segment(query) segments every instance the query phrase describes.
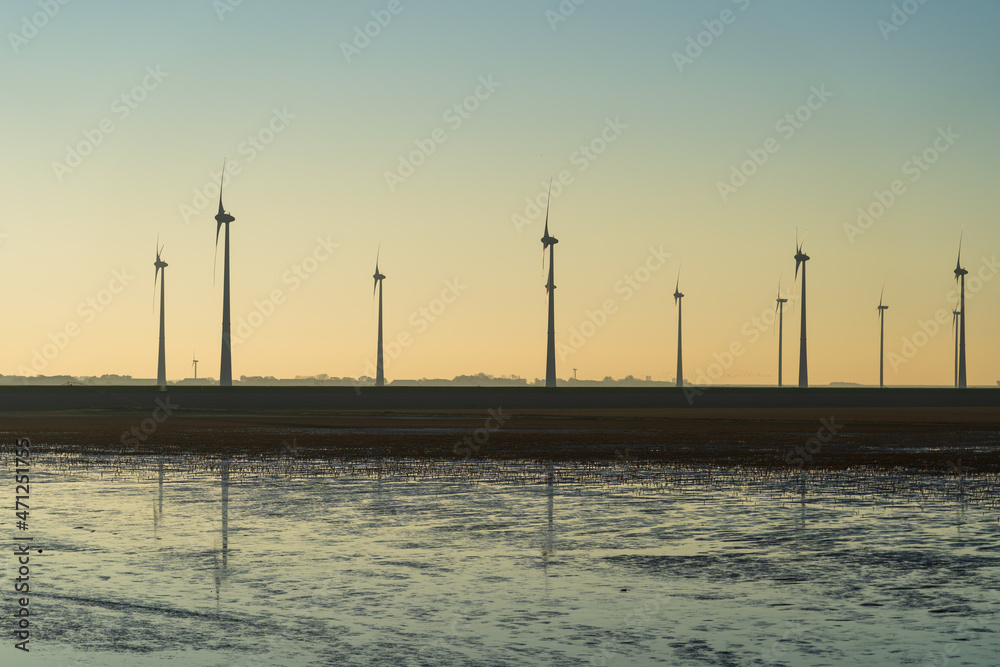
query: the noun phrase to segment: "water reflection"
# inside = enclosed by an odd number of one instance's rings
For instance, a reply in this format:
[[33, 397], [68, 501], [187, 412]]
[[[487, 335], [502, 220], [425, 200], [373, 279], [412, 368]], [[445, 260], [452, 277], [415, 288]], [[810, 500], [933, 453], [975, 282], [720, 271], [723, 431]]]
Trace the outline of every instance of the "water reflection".
[[[50, 507], [43, 538], [53, 546], [38, 614], [49, 628], [44, 644], [56, 661], [77, 652], [102, 665], [134, 664], [136, 656], [183, 652], [189, 664], [248, 664], [257, 655], [277, 664], [526, 664], [579, 664], [596, 655], [607, 664], [756, 664], [765, 650], [785, 664], [897, 664], [918, 661], [951, 641], [941, 630], [940, 613], [983, 629], [961, 643], [963, 661], [989, 664], [996, 649], [985, 596], [997, 570], [997, 478], [965, 477], [960, 488], [942, 476], [699, 470], [604, 466], [589, 464], [393, 461], [300, 462], [293, 477], [278, 463], [229, 458], [212, 462], [159, 457], [123, 468], [118, 462], [50, 462], [43, 496]], [[555, 496], [557, 473], [560, 493], [559, 558], [556, 554]], [[231, 517], [239, 535], [232, 563], [229, 559]], [[155, 542], [149, 536], [148, 504], [153, 503]], [[648, 606], [668, 589], [671, 604]], [[824, 632], [788, 632], [788, 623]]]

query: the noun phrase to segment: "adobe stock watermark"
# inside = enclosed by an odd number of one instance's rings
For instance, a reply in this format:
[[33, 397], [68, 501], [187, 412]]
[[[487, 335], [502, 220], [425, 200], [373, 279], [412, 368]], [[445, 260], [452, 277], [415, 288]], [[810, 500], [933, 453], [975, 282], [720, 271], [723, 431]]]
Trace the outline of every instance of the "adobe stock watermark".
[[888, 19], [878, 19], [876, 25], [883, 37], [884, 41], [888, 41], [892, 34], [899, 31], [929, 0], [905, 0], [900, 4], [893, 4], [891, 13]]
[[472, 433], [466, 435], [454, 445], [453, 450], [456, 455], [461, 455], [463, 461], [469, 459], [473, 453], [478, 453], [481, 447], [488, 443], [492, 434], [501, 430], [504, 424], [510, 417], [502, 412], [502, 406], [498, 406], [495, 412], [492, 408], [488, 410], [488, 416], [484, 423], [483, 427], [475, 429]]
[[[518, 233], [522, 233], [524, 228], [543, 219], [549, 198], [550, 186], [552, 200], [557, 200], [569, 186], [575, 183], [575, 176], [571, 169], [563, 169], [550, 181], [543, 181], [539, 190], [533, 197], [525, 198], [525, 208], [520, 212], [511, 214], [511, 221]], [[610, 146], [615, 143], [630, 126], [622, 121], [617, 115], [614, 119], [606, 118], [602, 130], [590, 141], [582, 145], [569, 156], [568, 161], [576, 170], [577, 175], [585, 172], [606, 153]]]
[[[676, 51], [672, 54], [673, 60], [680, 73], [684, 72], [685, 67], [692, 65], [723, 35], [727, 28], [735, 23], [739, 14], [728, 8], [721, 11], [718, 18], [703, 21], [702, 23], [705, 29], [692, 36], [688, 36], [686, 47], [683, 52]], [[751, 0], [730, 0], [742, 12], [746, 11], [751, 5]]]
[[124, 268], [120, 271], [113, 271], [105, 287], [80, 302], [75, 310], [79, 319], [70, 319], [64, 326], [48, 335], [49, 341], [40, 348], [33, 350], [29, 368], [23, 364], [18, 366], [18, 374], [25, 377], [39, 374], [69, 346], [70, 342], [81, 334], [85, 326], [93, 322], [100, 313], [104, 312], [135, 278]]
[[[861, 236], [889, 211], [908, 191], [908, 187], [904, 179], [895, 179], [886, 190], [873, 192], [873, 200], [867, 206], [859, 207], [857, 211], [858, 215], [855, 224], [845, 223], [843, 229], [850, 243], [854, 245], [856, 237]], [[938, 128], [936, 137], [922, 152], [913, 155], [904, 162], [901, 168], [903, 176], [908, 177], [909, 183], [916, 183], [954, 146], [961, 137], [950, 126], [946, 129]]]
[[351, 42], [342, 41], [339, 45], [347, 63], [351, 63], [353, 58], [359, 55], [372, 44], [405, 8], [413, 0], [408, 0], [405, 4], [400, 0], [390, 0], [384, 9], [371, 10], [370, 14], [373, 20], [369, 21], [363, 25], [355, 26], [353, 38]]
[[[387, 338], [383, 345], [383, 372], [387, 371], [393, 361], [401, 357], [405, 349], [413, 345], [416, 335], [422, 334], [447, 311], [450, 305], [455, 303], [468, 288], [457, 278], [446, 280], [439, 296], [413, 311], [407, 320], [412, 329], [406, 329], [400, 332], [394, 337]], [[374, 377], [377, 371], [377, 364], [370, 358], [366, 360], [363, 376]], [[359, 394], [361, 385], [355, 382], [355, 393]]]
[[[770, 136], [761, 147], [748, 149], [746, 153], [749, 158], [741, 163], [732, 165], [729, 178], [725, 181], [717, 181], [717, 188], [723, 202], [728, 202], [731, 195], [735, 194], [770, 161], [771, 157], [779, 152], [782, 147], [781, 140]], [[786, 141], [790, 141], [814, 116], [819, 111], [835, 96], [827, 89], [825, 84], [811, 87], [810, 94], [802, 105], [778, 119], [774, 126], [776, 132]]]
[[123, 432], [120, 437], [120, 443], [125, 446], [137, 446], [150, 438], [158, 429], [161, 424], [167, 421], [181, 405], [171, 403], [169, 395], [163, 399], [157, 398], [155, 402], [156, 406], [153, 410], [150, 417], [145, 418], [138, 424]]
[[613, 316], [619, 312], [620, 305], [627, 302], [650, 281], [653, 275], [664, 267], [673, 254], [664, 252], [662, 245], [658, 248], [649, 247], [649, 253], [645, 261], [632, 271], [626, 274], [614, 284], [613, 290], [619, 297], [605, 299], [598, 309], [585, 311], [586, 319], [576, 326], [570, 328], [567, 344], [560, 341], [555, 347], [561, 361], [565, 361], [567, 357], [583, 348]]
[[579, 7], [585, 4], [588, 0], [561, 0], [558, 5], [555, 11], [550, 9], [545, 11], [545, 17], [550, 27], [551, 31], [555, 32], [561, 23], [566, 23], [571, 17], [575, 15]]
[[243, 4], [244, 0], [213, 0], [212, 5], [221, 23], [226, 19], [226, 15], [236, 11], [236, 9]]
[[15, 54], [19, 53], [21, 49], [37, 36], [41, 30], [45, 28], [53, 18], [59, 14], [63, 6], [67, 5], [72, 0], [38, 0], [37, 4], [40, 10], [29, 16], [22, 17], [19, 32], [8, 32], [8, 39]]
[[277, 136], [283, 133], [297, 116], [288, 112], [287, 107], [281, 109], [273, 108], [271, 116], [258, 131], [248, 136], [237, 146], [236, 154], [245, 158], [245, 163], [235, 159], [226, 161], [225, 170], [209, 171], [205, 184], [201, 187], [194, 189], [192, 198], [189, 203], [181, 203], [178, 210], [185, 224], [218, 204], [220, 181], [223, 187], [228, 186], [232, 178], [241, 174], [243, 167], [253, 162], [276, 140]]
[[[759, 314], [751, 317], [740, 327], [740, 333], [747, 341], [738, 340], [732, 341], [723, 353], [716, 352], [712, 354], [714, 361], [706, 368], [699, 368], [693, 373], [691, 382], [685, 381], [683, 391], [689, 405], [693, 405], [696, 398], [702, 396], [709, 387], [715, 385], [719, 380], [728, 375], [733, 376], [728, 371], [734, 367], [737, 359], [743, 356], [751, 346], [760, 341], [764, 333], [772, 331], [777, 320], [777, 313], [774, 308], [766, 307]], [[788, 296], [789, 302], [793, 302], [796, 297]]]
[[[281, 279], [282, 283], [289, 286], [289, 291], [294, 293], [308, 280], [318, 272], [326, 262], [330, 260], [336, 250], [340, 248], [340, 244], [332, 242], [330, 235], [325, 238], [317, 237], [316, 244], [310, 253], [283, 272]], [[284, 289], [276, 288], [261, 300], [254, 300], [254, 307], [248, 315], [239, 317], [233, 324], [232, 339], [233, 344], [241, 344], [251, 337], [255, 331], [265, 324], [288, 299]]]
[[[926, 345], [942, 331], [948, 330], [953, 320], [953, 312], [960, 304], [959, 288], [953, 287], [945, 296], [945, 301], [952, 306], [952, 310], [941, 308], [936, 311], [932, 317], [926, 320], [918, 320], [916, 330], [908, 336], [901, 337], [900, 350], [888, 352], [887, 359], [894, 372], [914, 358]], [[1000, 267], [995, 254], [990, 258], [982, 257], [978, 267], [970, 271], [966, 279], [965, 299], [967, 304], [973, 301], [975, 297], [1000, 271]]]
[[94, 128], [88, 128], [83, 131], [83, 140], [67, 146], [64, 162], [53, 161], [51, 166], [60, 184], [66, 176], [82, 165], [84, 159], [91, 155], [117, 128], [116, 122], [124, 122], [148, 97], [151, 92], [157, 89], [170, 74], [161, 70], [161, 66], [146, 66], [145, 74], [139, 83], [131, 89], [115, 98], [110, 105], [111, 116], [107, 116], [100, 120]]
[[809, 438], [804, 444], [789, 448], [784, 457], [784, 461], [794, 469], [802, 470], [807, 462], [812, 462], [814, 457], [821, 452], [823, 445], [827, 444], [844, 429], [845, 425], [836, 423], [835, 417], [831, 416], [827, 419], [821, 419], [815, 436]]
[[[435, 129], [426, 137], [414, 140], [415, 150], [399, 155], [397, 168], [392, 171], [384, 171], [384, 177], [389, 190], [393, 193], [436, 153], [438, 148], [449, 140], [450, 136], [445, 128], [440, 127]], [[442, 115], [442, 119], [448, 126], [452, 132], [458, 131], [486, 101], [490, 99], [503, 84], [494, 80], [493, 74], [479, 76], [477, 87], [473, 93], [446, 109]]]

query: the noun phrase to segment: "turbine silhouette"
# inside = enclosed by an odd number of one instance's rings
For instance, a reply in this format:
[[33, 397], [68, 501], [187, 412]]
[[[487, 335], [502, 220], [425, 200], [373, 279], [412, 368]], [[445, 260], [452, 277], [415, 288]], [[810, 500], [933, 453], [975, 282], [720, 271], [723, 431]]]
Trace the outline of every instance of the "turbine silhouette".
[[548, 321], [546, 367], [546, 387], [556, 387], [555, 340], [554, 291], [556, 287], [554, 283], [554, 247], [558, 242], [557, 238], [550, 236], [548, 227], [549, 215], [549, 202], [547, 202], [545, 228], [544, 235], [541, 240], [543, 244], [543, 266], [545, 249], [549, 249], [549, 267], [548, 280], [546, 287], [548, 298]]
[[677, 360], [676, 383], [677, 387], [683, 387], [682, 343], [682, 300], [685, 295], [679, 291], [679, 278], [680, 272], [679, 270], [675, 289], [675, 293], [673, 294], [675, 307], [677, 308], [678, 331], [677, 338]]
[[806, 294], [806, 262], [811, 258], [802, 251], [805, 238], [804, 233], [801, 243], [798, 239], [796, 231], [796, 246], [797, 250], [794, 258], [796, 262], [795, 274], [797, 279], [800, 266], [802, 270], [801, 322], [800, 340], [799, 379], [798, 384], [800, 388], [808, 388], [807, 343]]
[[230, 317], [230, 241], [229, 224], [235, 221], [234, 217], [224, 210], [222, 194], [225, 172], [225, 161], [220, 184], [219, 210], [215, 218], [217, 224], [216, 247], [216, 258], [218, 248], [219, 234], [223, 225], [225, 225], [224, 254], [224, 282], [221, 359], [220, 386], [232, 386], [231, 328]]
[[880, 327], [880, 358], [879, 362], [880, 388], [884, 388], [884, 323], [885, 311], [889, 308], [887, 305], [883, 305], [884, 285], [880, 294], [880, 300], [878, 308], [877, 307]]
[[376, 386], [380, 387], [385, 385], [383, 358], [383, 334], [382, 281], [387, 277], [379, 271], [379, 265], [380, 247], [378, 252], [374, 277], [374, 282], [373, 299], [376, 291], [378, 292], [378, 325], [377, 348], [376, 377]]
[[954, 385], [956, 389], [959, 385], [959, 346], [958, 327], [960, 311], [954, 308], [953, 312], [952, 329], [954, 337], [955, 350], [954, 355]]
[[169, 265], [161, 259], [161, 254], [163, 247], [159, 245], [157, 238], [154, 280], [154, 304], [155, 302], [155, 290], [157, 279], [160, 283], [160, 307], [159, 330], [158, 368], [157, 372], [157, 385], [164, 389], [166, 385], [165, 356], [165, 268]]
[[197, 379], [197, 365], [199, 362], [196, 357], [196, 353], [193, 353], [193, 361], [194, 375], [194, 379]]
[[962, 236], [964, 238], [964, 228], [960, 238], [957, 264], [954, 271], [956, 284], [960, 284], [959, 333], [958, 376], [958, 388], [967, 388], [966, 359], [966, 318], [965, 295], [965, 276], [969, 273], [961, 265]]
[[778, 317], [778, 387], [782, 387], [782, 373], [783, 365], [782, 361], [783, 351], [783, 310], [784, 304], [789, 300], [783, 297], [780, 286], [781, 280], [779, 276], [779, 282], [777, 291], [776, 308], [776, 313]]

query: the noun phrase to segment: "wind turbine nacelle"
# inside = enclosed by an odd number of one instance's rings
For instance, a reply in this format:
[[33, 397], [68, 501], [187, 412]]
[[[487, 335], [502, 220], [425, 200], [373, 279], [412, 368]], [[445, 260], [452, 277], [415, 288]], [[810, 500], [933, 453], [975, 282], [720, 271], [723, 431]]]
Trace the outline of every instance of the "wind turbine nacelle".
[[227, 224], [235, 221], [235, 217], [232, 216], [227, 213], [219, 214], [214, 217], [216, 221], [221, 224]]

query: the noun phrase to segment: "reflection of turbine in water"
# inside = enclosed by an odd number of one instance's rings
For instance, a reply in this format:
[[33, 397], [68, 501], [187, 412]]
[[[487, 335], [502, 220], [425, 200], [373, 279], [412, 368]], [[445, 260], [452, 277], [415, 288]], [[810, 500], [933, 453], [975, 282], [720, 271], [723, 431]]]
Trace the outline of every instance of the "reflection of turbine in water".
[[163, 456], [160, 456], [158, 463], [158, 503], [154, 505], [154, 534], [162, 520], [163, 510], [163, 499], [164, 469], [165, 462]]
[[549, 558], [551, 557], [554, 551], [554, 469], [552, 463], [548, 462], [546, 471], [547, 489], [547, 525], [542, 553], [543, 567], [547, 583]]
[[227, 567], [228, 543], [228, 530], [229, 494], [229, 468], [230, 462], [228, 458], [222, 461], [221, 468], [221, 489], [222, 511], [222, 567], [224, 571]]

